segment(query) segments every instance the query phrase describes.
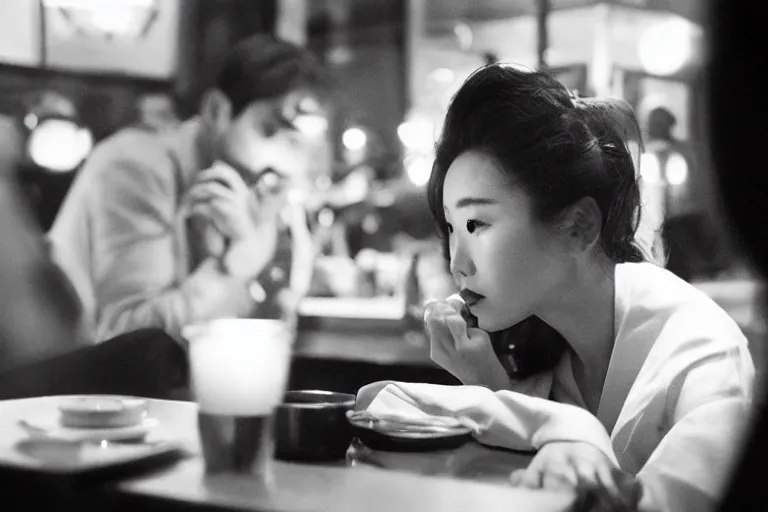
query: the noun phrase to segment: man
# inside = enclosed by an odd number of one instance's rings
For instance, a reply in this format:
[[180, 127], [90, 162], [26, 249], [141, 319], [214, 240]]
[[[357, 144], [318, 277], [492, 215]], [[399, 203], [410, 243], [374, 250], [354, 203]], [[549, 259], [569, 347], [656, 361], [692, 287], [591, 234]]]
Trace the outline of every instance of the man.
[[165, 136], [134, 129], [123, 130], [97, 147], [77, 178], [50, 233], [55, 258], [73, 281], [86, 313], [84, 320], [94, 342], [147, 326], [161, 328], [177, 339], [184, 325], [219, 317], [274, 317], [289, 309], [308, 288], [311, 275], [312, 243], [299, 200], [287, 201], [287, 197], [312, 188], [312, 150], [327, 124], [321, 104], [326, 83], [320, 64], [304, 49], [266, 36], [255, 36], [238, 43], [228, 54], [213, 87], [204, 94], [199, 115]]

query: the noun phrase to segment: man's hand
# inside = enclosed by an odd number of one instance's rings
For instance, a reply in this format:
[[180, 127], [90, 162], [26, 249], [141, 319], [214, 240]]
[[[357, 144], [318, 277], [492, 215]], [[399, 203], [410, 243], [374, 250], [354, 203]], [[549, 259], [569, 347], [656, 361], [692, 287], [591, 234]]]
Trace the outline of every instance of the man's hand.
[[247, 279], [255, 277], [273, 258], [277, 246], [278, 214], [285, 203], [284, 196], [279, 194], [258, 196], [253, 190], [249, 189], [241, 177], [235, 170], [223, 163], [216, 163], [213, 167], [201, 172], [189, 193], [190, 209], [192, 214], [206, 218], [225, 241], [226, 246], [223, 257], [224, 265], [230, 274]]

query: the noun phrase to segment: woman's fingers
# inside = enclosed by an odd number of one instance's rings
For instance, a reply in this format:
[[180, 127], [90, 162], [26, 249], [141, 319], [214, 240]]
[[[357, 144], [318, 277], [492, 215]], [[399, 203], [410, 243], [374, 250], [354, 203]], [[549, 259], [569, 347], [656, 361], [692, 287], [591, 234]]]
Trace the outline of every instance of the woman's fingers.
[[425, 325], [433, 327], [436, 332], [442, 331], [444, 336], [452, 336], [449, 327], [446, 322], [446, 318], [450, 315], [455, 315], [450, 308], [443, 303], [435, 303], [427, 306], [424, 311], [424, 321]]
[[529, 467], [530, 468], [516, 470], [510, 474], [510, 485], [536, 489], [542, 488], [549, 489], [573, 489], [576, 485], [575, 476], [572, 472], [556, 470], [548, 470], [543, 468]]
[[427, 301], [424, 305], [425, 318], [428, 315], [433, 317], [438, 316], [444, 316], [450, 314], [456, 314], [455, 308], [450, 305], [444, 301]]
[[427, 333], [430, 340], [430, 357], [437, 362], [436, 358], [441, 359], [445, 359], [448, 355], [448, 348], [453, 346], [452, 340], [447, 332], [444, 331], [432, 323], [426, 325]]
[[549, 472], [543, 472], [541, 479], [541, 488], [554, 490], [561, 489], [569, 489], [573, 487], [572, 482], [565, 476], [559, 473]]
[[461, 316], [455, 313], [445, 315], [444, 321], [450, 332], [457, 347], [461, 347], [468, 338], [467, 324]]
[[604, 465], [598, 465], [595, 469], [595, 479], [598, 484], [602, 486], [615, 496], [619, 494], [619, 490], [614, 475], [614, 468]]
[[523, 473], [520, 479], [518, 486], [533, 489], [538, 489], [542, 487], [543, 483], [543, 474], [541, 470], [535, 469], [526, 469]]
[[445, 300], [445, 304], [454, 309], [457, 313], [461, 313], [462, 310], [466, 307], [465, 302], [460, 296], [459, 294], [455, 294], [450, 296]]
[[451, 308], [442, 308], [438, 306], [428, 309], [425, 315], [425, 323], [431, 336], [438, 334], [444, 344], [449, 343], [455, 349], [469, 348], [468, 346], [469, 338], [467, 329], [467, 325], [463, 318]]
[[575, 473], [578, 482], [593, 485], [598, 485], [600, 482], [598, 476], [598, 465], [594, 465], [590, 463], [581, 461], [574, 461], [571, 463]]

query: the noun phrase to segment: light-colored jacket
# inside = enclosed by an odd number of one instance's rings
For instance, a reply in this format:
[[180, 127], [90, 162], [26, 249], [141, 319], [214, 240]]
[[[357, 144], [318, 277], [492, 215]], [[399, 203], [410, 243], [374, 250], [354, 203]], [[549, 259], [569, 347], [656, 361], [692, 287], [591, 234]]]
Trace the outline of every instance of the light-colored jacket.
[[91, 341], [98, 342], [124, 332], [147, 327], [160, 327], [176, 338], [184, 325], [212, 318], [254, 316], [256, 306], [246, 286], [223, 274], [211, 265], [201, 265], [202, 258], [195, 252], [199, 237], [189, 228], [183, 205], [184, 198], [199, 171], [208, 167], [211, 163], [202, 150], [199, 121], [193, 118], [165, 136], [131, 128], [119, 132], [97, 146], [77, 177], [49, 234], [54, 259], [68, 275], [77, 291], [84, 310], [83, 327]]

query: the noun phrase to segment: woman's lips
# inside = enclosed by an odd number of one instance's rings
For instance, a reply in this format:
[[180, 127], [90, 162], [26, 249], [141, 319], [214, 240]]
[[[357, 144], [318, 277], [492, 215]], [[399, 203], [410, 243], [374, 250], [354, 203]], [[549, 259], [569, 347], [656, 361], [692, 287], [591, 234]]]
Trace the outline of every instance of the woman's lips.
[[480, 301], [486, 297], [473, 291], [465, 288], [460, 291], [459, 294], [469, 308], [475, 305]]

